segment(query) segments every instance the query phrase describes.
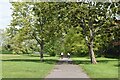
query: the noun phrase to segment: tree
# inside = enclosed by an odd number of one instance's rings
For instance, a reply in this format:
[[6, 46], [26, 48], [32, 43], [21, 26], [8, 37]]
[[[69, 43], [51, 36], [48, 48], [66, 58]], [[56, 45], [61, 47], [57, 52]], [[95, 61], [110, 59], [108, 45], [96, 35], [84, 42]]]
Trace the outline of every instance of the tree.
[[103, 30], [107, 28], [106, 27], [110, 26], [111, 22], [112, 24], [112, 18], [114, 17], [110, 17], [115, 13], [111, 12], [112, 7], [113, 9], [114, 3], [111, 3], [107, 2], [109, 3], [95, 2], [89, 2], [91, 3], [87, 2], [89, 3], [80, 3], [73, 5], [75, 6], [73, 10], [71, 10], [71, 14], [72, 13], [70, 17], [70, 19], [72, 24], [70, 24], [75, 26], [73, 27], [77, 27], [78, 26], [82, 28], [83, 29], [83, 33], [86, 43], [88, 47], [89, 54], [91, 59], [91, 63], [95, 64], [97, 63], [95, 57], [93, 48], [95, 43], [94, 43], [96, 35], [102, 34], [100, 33], [102, 32], [98, 32]]
[[[95, 47], [101, 47], [99, 46], [94, 46], [99, 44], [96, 43], [97, 40], [100, 41], [102, 40], [100, 39], [96, 39], [98, 38], [96, 37], [102, 36], [103, 31], [107, 31], [107, 30], [112, 23], [112, 22], [114, 15], [118, 9], [118, 7], [114, 7], [116, 3], [112, 3], [106, 2], [107, 3], [97, 2], [81, 2], [79, 3], [12, 3], [13, 14], [12, 15], [13, 19], [11, 22], [11, 30], [9, 31], [12, 39], [13, 39], [20, 43], [16, 43], [16, 44], [20, 46], [20, 44], [21, 43], [26, 41], [27, 40], [33, 40], [33, 39], [37, 42], [36, 45], [39, 45], [40, 49], [40, 58], [42, 62], [43, 58], [44, 47], [48, 47], [52, 50], [51, 51], [55, 52], [56, 46], [60, 45], [64, 49], [59, 51], [63, 51], [67, 52], [71, 51], [73, 48], [77, 50], [73, 50], [75, 51], [79, 51], [80, 47], [76, 44], [81, 44], [82, 46], [81, 52], [84, 48], [83, 47], [88, 47], [89, 55], [90, 55], [91, 63], [95, 64], [97, 63], [95, 57], [94, 51]], [[84, 45], [86, 41], [86, 45], [84, 46]], [[50, 48], [52, 43], [52, 48]], [[107, 38], [107, 37], [105, 39], [109, 40]], [[60, 44], [61, 43], [63, 43], [63, 45]], [[59, 42], [59, 43], [58, 45], [57, 42]], [[102, 41], [101, 44], [103, 44]], [[84, 38], [85, 40], [82, 39]]]
[[[44, 44], [49, 41], [50, 37], [54, 37], [55, 31], [57, 29], [53, 29], [54, 27], [55, 26], [51, 23], [56, 20], [54, 14], [56, 13], [53, 13], [58, 9], [55, 6], [57, 5], [53, 3], [47, 4], [49, 3], [32, 3], [34, 4], [30, 3], [12, 3], [13, 9], [12, 7], [13, 11], [13, 15], [12, 13], [13, 20], [11, 21], [11, 25], [12, 27], [16, 27], [19, 28], [18, 31], [18, 33], [16, 33], [17, 40], [19, 40], [20, 42], [18, 43], [25, 41], [23, 40], [28, 40], [32, 39], [36, 40], [37, 43], [40, 47], [40, 58], [42, 62], [43, 60], [43, 56]], [[22, 39], [20, 36], [17, 35], [22, 35]], [[50, 11], [52, 10], [53, 12]], [[55, 11], [53, 11], [54, 9]], [[13, 36], [12, 38], [14, 38]], [[15, 41], [17, 42], [19, 41]], [[57, 30], [58, 32], [58, 29]], [[52, 35], [54, 36], [51, 36]]]

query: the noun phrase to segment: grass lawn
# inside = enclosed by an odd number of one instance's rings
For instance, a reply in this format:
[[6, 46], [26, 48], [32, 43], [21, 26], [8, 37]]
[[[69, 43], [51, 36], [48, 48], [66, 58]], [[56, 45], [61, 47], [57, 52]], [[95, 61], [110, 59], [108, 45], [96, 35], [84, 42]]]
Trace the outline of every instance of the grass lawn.
[[23, 55], [19, 55], [5, 54], [6, 55], [2, 55], [2, 77], [5, 78], [44, 78], [54, 67], [55, 63], [57, 59], [57, 57], [50, 57], [46, 56], [45, 58], [45, 62], [41, 62], [38, 60], [40, 60], [38, 56], [33, 56]]
[[94, 78], [118, 78], [118, 67], [119, 67], [118, 63], [118, 59], [106, 58], [96, 58], [98, 62], [97, 64], [90, 64], [90, 60], [89, 59], [84, 57], [85, 58], [81, 57], [83, 58], [72, 58], [75, 64], [79, 64], [83, 69], [89, 76], [89, 77]]

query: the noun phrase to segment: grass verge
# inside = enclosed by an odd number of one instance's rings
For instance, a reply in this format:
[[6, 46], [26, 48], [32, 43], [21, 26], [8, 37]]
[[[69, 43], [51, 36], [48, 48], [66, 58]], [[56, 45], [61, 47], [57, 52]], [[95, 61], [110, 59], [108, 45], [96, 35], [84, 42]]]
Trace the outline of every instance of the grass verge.
[[53, 69], [55, 64], [57, 60], [57, 58], [55, 57], [45, 57], [45, 62], [40, 62], [39, 57], [33, 56], [23, 55], [19, 55], [6, 54], [2, 55], [2, 78], [43, 78]]
[[98, 63], [96, 64], [91, 64], [89, 59], [84, 57], [85, 58], [81, 57], [83, 58], [72, 58], [75, 64], [79, 64], [83, 69], [89, 76], [91, 78], [118, 78], [118, 68], [120, 67], [118, 63], [118, 59], [106, 58], [96, 58]]

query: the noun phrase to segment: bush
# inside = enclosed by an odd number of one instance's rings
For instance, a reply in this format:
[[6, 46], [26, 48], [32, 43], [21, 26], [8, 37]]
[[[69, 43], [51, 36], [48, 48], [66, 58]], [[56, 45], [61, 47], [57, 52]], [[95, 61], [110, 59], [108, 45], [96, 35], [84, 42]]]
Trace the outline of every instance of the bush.
[[12, 54], [14, 52], [6, 50], [2, 50], [0, 53], [5, 54]]
[[98, 52], [97, 56], [100, 57], [115, 58], [119, 58], [119, 52], [120, 52], [119, 48], [120, 46], [113, 46], [111, 45], [106, 48], [102, 49], [99, 51]]
[[50, 56], [55, 56], [57, 55], [53, 52], [49, 53]]

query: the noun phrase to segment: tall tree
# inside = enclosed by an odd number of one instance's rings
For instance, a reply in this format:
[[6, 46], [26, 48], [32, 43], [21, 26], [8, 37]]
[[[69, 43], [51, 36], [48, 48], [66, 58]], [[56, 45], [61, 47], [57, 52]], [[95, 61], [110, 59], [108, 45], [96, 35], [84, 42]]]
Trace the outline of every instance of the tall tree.
[[[43, 60], [44, 45], [48, 42], [50, 42], [50, 41], [55, 39], [60, 36], [59, 32], [61, 32], [61, 27], [59, 27], [59, 21], [57, 21], [57, 20], [59, 16], [59, 9], [57, 8], [61, 8], [62, 4], [58, 3], [46, 3], [40, 2], [42, 3], [12, 3], [12, 7], [13, 13], [12, 15], [13, 19], [11, 22], [11, 28], [14, 27], [18, 29], [18, 32], [16, 34], [17, 40], [21, 41], [18, 43], [22, 42], [26, 42], [24, 41], [27, 40], [33, 39], [36, 40], [36, 41], [40, 48], [40, 58], [42, 62]], [[21, 38], [20, 38], [21, 35], [23, 37]], [[19, 38], [18, 35], [19, 35], [20, 35]], [[11, 37], [14, 38], [14, 37], [15, 36]]]
[[109, 3], [95, 2], [89, 2], [87, 3], [78, 3], [74, 5], [74, 9], [72, 11], [71, 9], [71, 14], [72, 12], [70, 19], [73, 26], [74, 24], [74, 28], [75, 27], [79, 26], [82, 27], [83, 31], [83, 33], [86, 43], [88, 47], [89, 55], [90, 55], [91, 63], [96, 64], [97, 62], [95, 58], [94, 50], [93, 46], [94, 48], [94, 44], [96, 35], [98, 35], [102, 33], [98, 31], [103, 31], [101, 30], [106, 29], [106, 27], [110, 26], [111, 22], [112, 24], [112, 20], [113, 16], [111, 15], [115, 14], [110, 10], [112, 10], [115, 3], [111, 3], [107, 2]]
[[[79, 40], [79, 43], [85, 44], [84, 43], [86, 40], [86, 45], [87, 45], [91, 61], [91, 63], [95, 64], [97, 63], [95, 58], [94, 49], [95, 42], [96, 36], [102, 35], [101, 34], [102, 32], [100, 31], [105, 31], [110, 24], [111, 26], [112, 20], [112, 19], [118, 8], [119, 7], [114, 7], [116, 3], [110, 3], [94, 2], [90, 2], [84, 3], [86, 2], [82, 2], [78, 3], [12, 3], [13, 14], [12, 15], [13, 19], [11, 22], [11, 34], [13, 39], [16, 38], [17, 43], [18, 42], [23, 42], [26, 40], [34, 39], [36, 41], [40, 48], [40, 56], [41, 62], [43, 59], [44, 45], [48, 43], [48, 42], [53, 43], [52, 40], [57, 42], [58, 41], [60, 40], [63, 41], [63, 39], [66, 46], [64, 47], [69, 47], [74, 44], [71, 42], [74, 41], [76, 45], [78, 42], [76, 41]], [[83, 35], [85, 40], [84, 42], [83, 40], [81, 41], [80, 38], [83, 38]], [[74, 40], [71, 40], [69, 41], [70, 37], [72, 39]], [[76, 37], [80, 37], [79, 38], [78, 40]], [[13, 31], [15, 35], [12, 35], [13, 33]], [[73, 39], [75, 37], [77, 40]], [[74, 35], [74, 31], [76, 31], [75, 33]], [[22, 38], [19, 37], [22, 36]], [[73, 30], [76, 29], [78, 30]], [[72, 34], [70, 33], [73, 32]], [[17, 41], [18, 40], [19, 38], [19, 41]]]

